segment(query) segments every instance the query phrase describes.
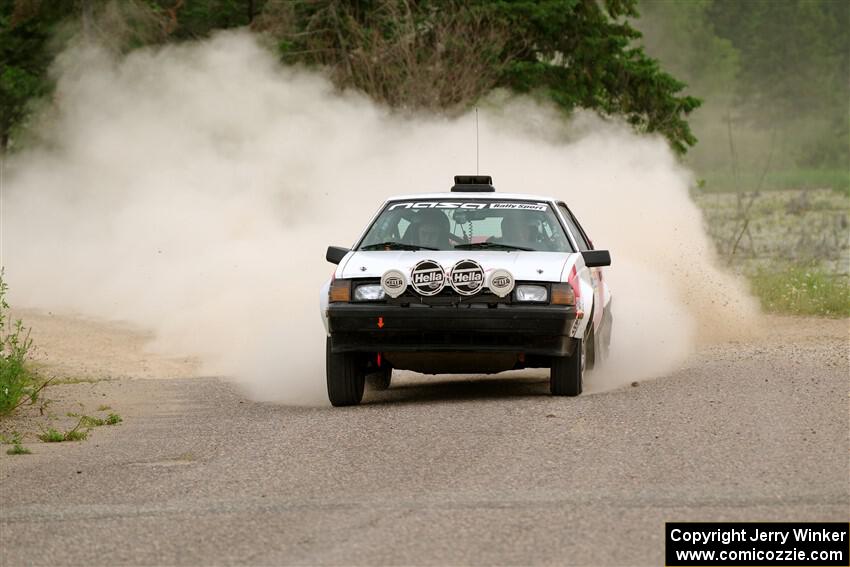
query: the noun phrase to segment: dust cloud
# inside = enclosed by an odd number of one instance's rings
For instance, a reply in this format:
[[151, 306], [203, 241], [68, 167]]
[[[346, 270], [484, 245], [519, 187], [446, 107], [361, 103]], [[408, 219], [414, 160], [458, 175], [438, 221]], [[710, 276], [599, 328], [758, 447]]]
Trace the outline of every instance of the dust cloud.
[[[249, 33], [222, 33], [205, 42], [136, 51], [120, 58], [92, 45], [76, 45], [56, 61], [57, 92], [51, 113], [38, 133], [43, 142], [8, 159], [4, 182], [3, 255], [12, 300], [19, 306], [128, 322], [155, 331], [154, 351], [168, 355], [200, 357], [206, 374], [233, 377], [254, 399], [296, 404], [325, 404], [324, 339], [318, 308], [318, 289], [333, 270], [323, 259], [327, 244], [350, 245], [385, 197], [396, 193], [446, 191], [454, 174], [475, 171], [474, 123], [472, 117], [400, 117], [355, 93], [338, 93], [321, 74], [283, 67]], [[755, 309], [738, 281], [714, 268], [712, 251], [699, 212], [688, 197], [689, 176], [659, 137], [638, 136], [622, 125], [581, 113], [566, 125], [554, 111], [525, 100], [490, 100], [481, 106], [481, 171], [493, 175], [497, 190], [559, 195], [573, 207], [598, 247], [612, 250], [613, 267], [606, 273], [614, 295], [613, 353], [606, 368], [588, 379], [596, 391], [664, 374], [680, 365], [702, 337], [721, 338], [750, 322]]]

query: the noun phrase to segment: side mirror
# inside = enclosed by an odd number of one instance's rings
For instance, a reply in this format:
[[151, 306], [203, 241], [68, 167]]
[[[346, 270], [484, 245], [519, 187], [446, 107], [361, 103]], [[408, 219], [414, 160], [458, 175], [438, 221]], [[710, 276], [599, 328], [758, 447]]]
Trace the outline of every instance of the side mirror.
[[596, 267], [611, 266], [611, 258], [608, 250], [589, 250], [581, 252], [585, 262], [585, 265], [589, 268]]
[[349, 251], [349, 249], [341, 247], [333, 246], [329, 246], [326, 253], [326, 260], [333, 264], [339, 264], [340, 262], [345, 256]]

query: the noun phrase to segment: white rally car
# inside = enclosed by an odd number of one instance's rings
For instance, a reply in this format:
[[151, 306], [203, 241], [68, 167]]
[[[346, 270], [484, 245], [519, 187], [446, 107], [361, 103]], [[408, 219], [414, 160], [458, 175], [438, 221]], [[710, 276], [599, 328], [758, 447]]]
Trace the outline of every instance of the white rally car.
[[457, 176], [450, 193], [419, 194], [393, 197], [386, 201], [352, 249], [329, 246], [325, 259], [339, 266], [320, 292], [321, 312], [327, 333], [326, 362], [328, 396], [334, 407], [360, 403], [367, 380], [373, 389], [389, 388], [393, 368], [432, 374], [451, 373], [492, 373], [521, 368], [550, 368], [550, 390], [553, 395], [577, 396], [582, 390], [582, 375], [607, 352], [611, 330], [611, 296], [600, 267], [611, 265], [608, 250], [596, 250], [567, 205], [554, 198], [520, 194], [496, 194], [490, 176]]

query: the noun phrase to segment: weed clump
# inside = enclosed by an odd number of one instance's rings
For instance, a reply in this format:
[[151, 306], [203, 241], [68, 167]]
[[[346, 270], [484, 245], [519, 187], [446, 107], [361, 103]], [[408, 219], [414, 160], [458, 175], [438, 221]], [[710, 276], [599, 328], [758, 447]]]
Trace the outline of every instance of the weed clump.
[[70, 430], [62, 432], [54, 428], [49, 428], [37, 437], [41, 440], [48, 443], [70, 441], [81, 441], [87, 439], [88, 434], [93, 428], [108, 425], [115, 425], [123, 421], [122, 417], [116, 413], [109, 413], [106, 418], [101, 418], [83, 414], [67, 413], [69, 417], [79, 418], [77, 424]]
[[22, 445], [22, 438], [20, 434], [14, 431], [10, 436], [0, 435], [0, 443], [14, 445], [10, 448], [5, 452], [10, 455], [31, 454], [30, 450]]
[[12, 455], [31, 454], [30, 450], [19, 443], [15, 443], [12, 448], [11, 448], [6, 451], [7, 454]]
[[78, 427], [92, 428], [107, 425], [114, 425], [123, 421], [123, 419], [118, 413], [110, 413], [104, 418], [100, 418], [98, 417], [73, 413], [69, 413], [68, 416], [71, 417], [79, 418], [79, 422]]
[[84, 430], [78, 429], [79, 425], [74, 428], [63, 433], [53, 428], [48, 429], [37, 437], [44, 442], [49, 442], [79, 441], [87, 439], [88, 430]]
[[44, 442], [60, 442], [64, 441], [64, 434], [60, 432], [53, 428], [49, 428], [37, 437]]
[[104, 419], [99, 418], [86, 415], [80, 416], [80, 424], [81, 426], [89, 428], [101, 426], [105, 424]]
[[9, 305], [6, 300], [8, 286], [3, 278], [3, 271], [0, 267], [0, 416], [7, 415], [26, 402], [35, 403], [41, 390], [46, 386], [48, 382], [38, 385], [34, 376], [25, 366], [33, 347], [33, 342], [30, 336], [30, 330], [25, 328], [21, 320], [13, 322], [9, 319]]
[[85, 440], [88, 434], [88, 430], [82, 430], [72, 429], [74, 430], [67, 431], [64, 435], [64, 441], [78, 441]]
[[[90, 423], [91, 417], [82, 415], [75, 426], [71, 429], [63, 433], [53, 428], [49, 428], [38, 436], [41, 441], [49, 443], [53, 442], [76, 441], [81, 441], [87, 439], [88, 434], [92, 426], [85, 423]], [[84, 429], [84, 427], [89, 427]]]

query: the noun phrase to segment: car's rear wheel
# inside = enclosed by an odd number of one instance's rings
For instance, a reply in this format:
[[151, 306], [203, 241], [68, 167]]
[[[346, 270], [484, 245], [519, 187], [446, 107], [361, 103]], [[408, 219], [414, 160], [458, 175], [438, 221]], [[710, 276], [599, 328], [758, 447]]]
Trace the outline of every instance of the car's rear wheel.
[[379, 369], [366, 375], [366, 380], [369, 390], [376, 391], [383, 391], [390, 388], [392, 377], [392, 368], [388, 365], [384, 365]]
[[550, 373], [550, 393], [555, 396], [578, 396], [582, 391], [582, 382], [586, 359], [586, 352], [585, 341], [578, 339], [572, 339], [574, 343], [573, 355], [552, 358]]
[[328, 337], [326, 343], [326, 367], [328, 396], [332, 406], [347, 406], [359, 404], [362, 399], [365, 383], [365, 370], [360, 356], [356, 353], [332, 353], [332, 339]]

